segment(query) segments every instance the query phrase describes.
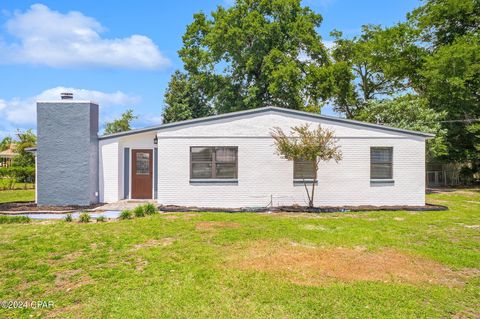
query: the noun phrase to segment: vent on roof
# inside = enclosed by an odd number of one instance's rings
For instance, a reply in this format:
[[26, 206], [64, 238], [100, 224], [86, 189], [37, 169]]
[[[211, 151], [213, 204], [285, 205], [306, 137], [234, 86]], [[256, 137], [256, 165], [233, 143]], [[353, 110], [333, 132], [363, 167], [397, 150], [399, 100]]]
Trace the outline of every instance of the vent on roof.
[[62, 100], [69, 100], [73, 99], [73, 93], [64, 92], [60, 94]]

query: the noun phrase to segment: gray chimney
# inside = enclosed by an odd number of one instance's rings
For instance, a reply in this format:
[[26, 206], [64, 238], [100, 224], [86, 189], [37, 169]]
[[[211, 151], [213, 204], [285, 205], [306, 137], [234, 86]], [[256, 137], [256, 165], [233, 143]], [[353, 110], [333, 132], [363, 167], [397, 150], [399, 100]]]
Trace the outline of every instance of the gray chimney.
[[60, 101], [37, 102], [37, 205], [87, 205], [98, 202], [98, 127], [99, 107], [96, 103], [75, 101], [72, 93], [62, 93]]

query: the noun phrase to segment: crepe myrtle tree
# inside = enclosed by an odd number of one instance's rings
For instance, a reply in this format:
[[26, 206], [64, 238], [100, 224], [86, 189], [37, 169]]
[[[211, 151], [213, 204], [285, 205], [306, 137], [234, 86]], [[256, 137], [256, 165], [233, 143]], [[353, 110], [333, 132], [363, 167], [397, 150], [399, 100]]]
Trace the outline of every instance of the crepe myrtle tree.
[[309, 190], [305, 181], [303, 181], [308, 198], [308, 204], [310, 208], [314, 206], [315, 185], [317, 181], [317, 175], [320, 162], [334, 160], [338, 163], [342, 158], [342, 153], [336, 139], [334, 130], [322, 128], [319, 124], [317, 128], [311, 129], [309, 124], [305, 124], [298, 126], [292, 127], [289, 136], [280, 127], [274, 127], [271, 133], [271, 135], [274, 140], [276, 148], [276, 153], [281, 157], [288, 160], [298, 160], [311, 161], [314, 178], [311, 184], [311, 190]]

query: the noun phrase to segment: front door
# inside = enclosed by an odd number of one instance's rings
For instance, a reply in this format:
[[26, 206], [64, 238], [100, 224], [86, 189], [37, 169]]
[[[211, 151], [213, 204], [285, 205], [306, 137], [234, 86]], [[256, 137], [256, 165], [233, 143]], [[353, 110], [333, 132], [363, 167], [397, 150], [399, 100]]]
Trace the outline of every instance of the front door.
[[131, 168], [132, 176], [132, 199], [152, 199], [152, 178], [153, 174], [152, 165], [152, 150], [132, 150], [132, 170]]

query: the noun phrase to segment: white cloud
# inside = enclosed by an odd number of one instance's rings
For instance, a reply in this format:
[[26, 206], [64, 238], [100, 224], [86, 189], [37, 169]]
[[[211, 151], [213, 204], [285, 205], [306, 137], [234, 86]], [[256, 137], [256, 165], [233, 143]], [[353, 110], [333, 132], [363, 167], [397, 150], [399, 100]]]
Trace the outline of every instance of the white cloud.
[[21, 128], [34, 127], [36, 124], [36, 100], [59, 100], [61, 92], [73, 92], [75, 100], [91, 100], [97, 102], [101, 108], [113, 106], [128, 107], [132, 107], [140, 101], [140, 97], [130, 96], [120, 91], [108, 93], [99, 91], [73, 88], [60, 87], [56, 87], [44, 91], [35, 96], [24, 98], [15, 98], [8, 100], [0, 100], [0, 131], [10, 131], [14, 128], [20, 127]]
[[140, 99], [134, 96], [130, 96], [120, 91], [109, 93], [104, 92], [100, 91], [83, 89], [73, 88], [69, 88], [60, 86], [58, 87], [52, 88], [44, 91], [37, 96], [36, 97], [37, 100], [58, 100], [60, 97], [60, 93], [67, 92], [73, 93], [75, 100], [90, 100], [96, 102], [103, 107], [107, 107], [115, 105], [124, 106], [129, 106], [127, 105], [138, 103]]
[[42, 4], [34, 4], [26, 12], [15, 12], [6, 24], [7, 33], [19, 40], [9, 43], [0, 43], [0, 60], [9, 63], [21, 63], [45, 65], [55, 67], [73, 67], [84, 66], [137, 69], [159, 69], [169, 66], [170, 62], [160, 51], [150, 38], [135, 34], [125, 38], [116, 38], [110, 39], [102, 38], [100, 34], [106, 30], [95, 18], [88, 17], [77, 11], [71, 11], [64, 14], [53, 10]]

